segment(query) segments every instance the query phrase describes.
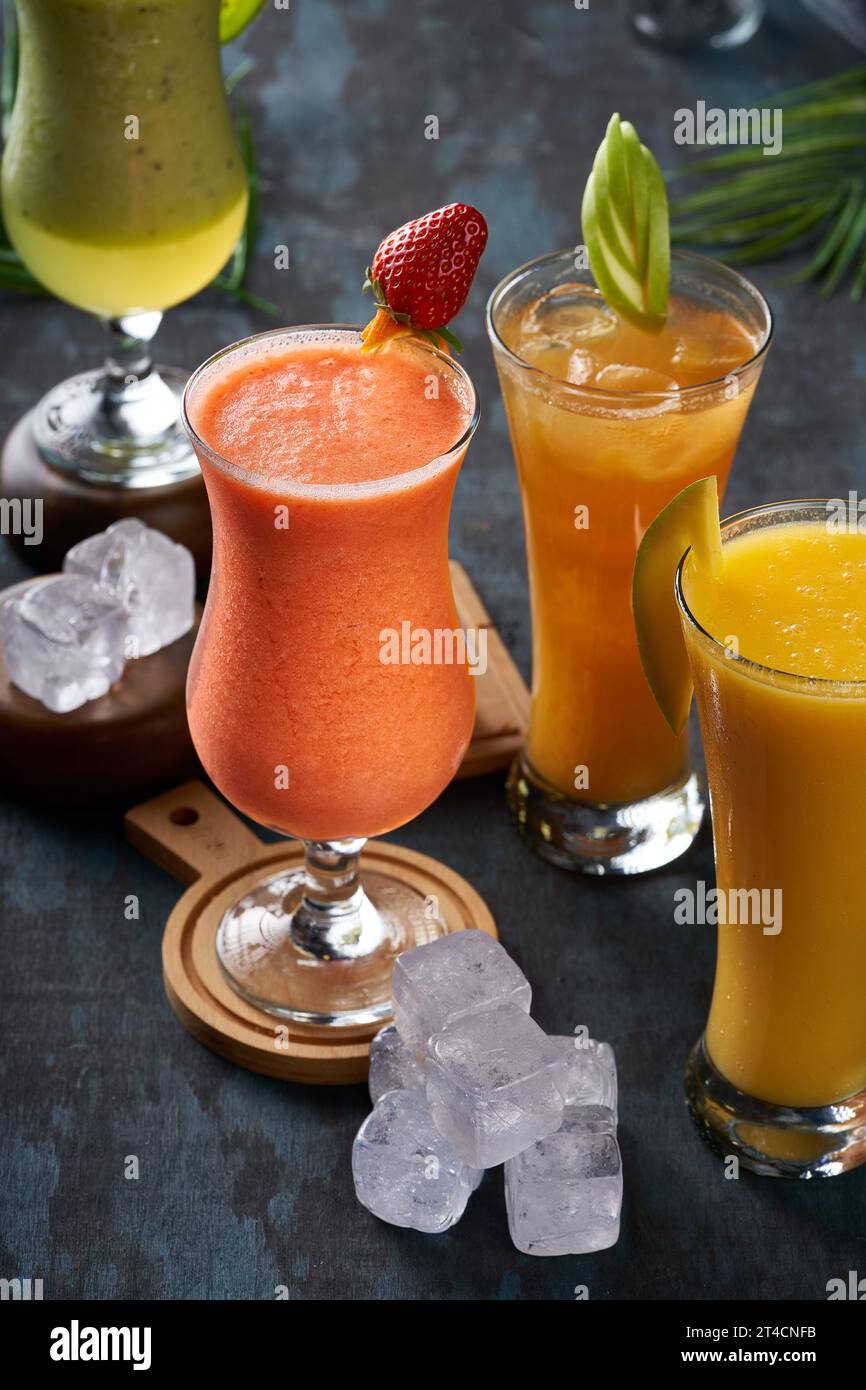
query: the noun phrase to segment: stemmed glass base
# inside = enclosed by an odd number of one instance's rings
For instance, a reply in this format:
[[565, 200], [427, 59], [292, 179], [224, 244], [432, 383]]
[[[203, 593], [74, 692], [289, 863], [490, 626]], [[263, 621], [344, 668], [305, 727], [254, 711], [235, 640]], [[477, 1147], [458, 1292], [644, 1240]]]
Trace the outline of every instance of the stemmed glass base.
[[764, 14], [764, 0], [704, 0], [700, 5], [682, 0], [632, 0], [632, 24], [642, 37], [663, 46], [676, 50], [700, 49], [727, 50], [745, 44], [753, 37], [760, 25]]
[[545, 781], [521, 752], [512, 766], [507, 783], [508, 805], [516, 828], [540, 857], [562, 868], [597, 876], [638, 874], [662, 867], [686, 852], [700, 829], [705, 804], [694, 772], [682, 783], [645, 800], [625, 805], [597, 805], [570, 799]]
[[713, 1065], [702, 1037], [692, 1050], [686, 1070], [685, 1089], [691, 1115], [705, 1140], [721, 1157], [736, 1156], [742, 1166], [760, 1175], [802, 1178], [833, 1176], [866, 1162], [866, 1090], [823, 1107], [801, 1109], [776, 1105], [746, 1095], [725, 1079]]
[[379, 872], [358, 872], [363, 839], [305, 843], [305, 868], [279, 873], [255, 887], [225, 912], [218, 930], [216, 945], [219, 962], [231, 987], [256, 1008], [296, 1023], [326, 1027], [346, 1027], [377, 1023], [391, 1016], [391, 977], [398, 954], [446, 934], [447, 927], [438, 914], [438, 904], [395, 877]]
[[150, 343], [163, 317], [153, 311], [106, 322], [112, 341], [104, 368], [79, 374], [56, 385], [36, 406], [33, 418], [34, 440], [43, 458], [55, 468], [87, 481], [122, 488], [162, 487], [187, 479], [199, 473], [198, 463], [181, 421], [181, 402], [188, 374], [178, 369], [156, 366], [150, 357]]

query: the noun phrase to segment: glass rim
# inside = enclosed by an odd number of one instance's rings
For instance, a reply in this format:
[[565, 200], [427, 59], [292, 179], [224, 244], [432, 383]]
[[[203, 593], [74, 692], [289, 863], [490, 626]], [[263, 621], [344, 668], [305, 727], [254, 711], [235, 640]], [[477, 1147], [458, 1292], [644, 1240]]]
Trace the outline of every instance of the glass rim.
[[200, 437], [190, 419], [189, 408], [192, 394], [206, 374], [219, 363], [258, 344], [291, 338], [301, 334], [361, 334], [361, 326], [353, 324], [322, 323], [287, 326], [263, 331], [233, 342], [214, 352], [193, 371], [185, 386], [181, 404], [182, 422], [196, 450], [200, 450], [217, 469], [235, 480], [274, 494], [324, 500], [376, 496], [399, 491], [443, 470], [452, 459], [467, 448], [480, 419], [480, 403], [477, 389], [467, 371], [448, 354], [421, 339], [412, 343], [439, 361], [455, 374], [469, 394], [470, 419], [459, 439], [436, 457], [407, 471], [383, 478], [349, 483], [327, 484], [300, 482], [289, 479], [268, 477], [251, 468], [245, 468], [225, 457]]
[[[692, 547], [690, 545], [679, 560], [675, 578], [675, 597], [680, 613], [713, 650], [713, 654], [740, 669], [743, 674], [765, 684], [776, 684], [780, 681], [792, 683], [798, 693], [827, 696], [834, 693], [839, 696], [866, 698], [866, 678], [848, 680], [810, 675], [782, 670], [729, 651], [727, 647], [703, 626], [690, 609], [683, 590], [683, 578], [684, 568]], [[827, 508], [832, 498], [798, 498], [757, 505], [732, 514], [721, 522], [722, 543], [725, 544], [725, 532], [739, 522], [798, 509]]]
[[527, 275], [540, 267], [567, 257], [573, 258], [575, 247], [569, 247], [534, 258], [511, 271], [499, 281], [489, 296], [485, 311], [485, 324], [492, 345], [517, 366], [576, 395], [597, 400], [605, 397], [631, 403], [650, 400], [676, 400], [689, 399], [730, 383], [731, 378], [738, 378], [761, 361], [766, 354], [773, 338], [775, 322], [769, 303], [759, 289], [746, 277], [722, 262], [693, 251], [676, 248], [672, 250], [671, 263], [688, 262], [699, 268], [703, 265], [722, 271], [751, 299], [757, 303], [765, 320], [765, 332], [759, 347], [746, 361], [722, 376], [672, 391], [641, 392], [617, 390], [602, 386], [581, 385], [554, 375], [524, 360], [505, 343], [496, 325], [494, 316], [505, 293]]

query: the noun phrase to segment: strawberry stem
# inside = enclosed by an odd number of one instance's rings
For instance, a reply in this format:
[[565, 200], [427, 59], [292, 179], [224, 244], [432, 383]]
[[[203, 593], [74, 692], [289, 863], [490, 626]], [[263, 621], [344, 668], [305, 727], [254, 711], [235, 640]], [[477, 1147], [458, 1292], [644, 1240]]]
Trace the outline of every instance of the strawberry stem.
[[[365, 353], [377, 350], [387, 342], [397, 337], [410, 336], [414, 331], [410, 323], [402, 324], [397, 321], [397, 316], [386, 307], [379, 306], [374, 317], [361, 332], [362, 343], [361, 352]], [[401, 318], [408, 318], [402, 314]]]
[[416, 335], [428, 341], [441, 351], [452, 350], [457, 353], [462, 353], [462, 345], [458, 337], [445, 326], [434, 329], [417, 328], [413, 323], [409, 314], [392, 309], [387, 302], [380, 278], [372, 279], [372, 269], [368, 266], [361, 292], [372, 293], [376, 307], [376, 314], [362, 331], [362, 353], [376, 350], [390, 339], [399, 336]]

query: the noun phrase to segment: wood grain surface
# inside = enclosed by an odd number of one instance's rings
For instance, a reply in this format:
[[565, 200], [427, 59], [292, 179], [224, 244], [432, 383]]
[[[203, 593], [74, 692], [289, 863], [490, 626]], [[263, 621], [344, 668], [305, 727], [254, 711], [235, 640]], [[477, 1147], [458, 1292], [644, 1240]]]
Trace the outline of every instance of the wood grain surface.
[[[173, 907], [165, 927], [161, 948], [165, 991], [176, 1016], [193, 1038], [233, 1063], [274, 1078], [312, 1085], [331, 1085], [363, 1082], [367, 1079], [370, 1040], [386, 1021], [340, 1029], [287, 1024], [244, 1001], [229, 985], [216, 957], [216, 936], [225, 912], [266, 880], [303, 865], [303, 846], [290, 838], [271, 845], [254, 836], [236, 813], [201, 781], [190, 781], [128, 811], [124, 819], [129, 843], [190, 888]], [[437, 935], [475, 927], [496, 937], [495, 921], [477, 892], [464, 879], [430, 857], [382, 840], [369, 840], [362, 853], [362, 872], [391, 877], [436, 903]]]

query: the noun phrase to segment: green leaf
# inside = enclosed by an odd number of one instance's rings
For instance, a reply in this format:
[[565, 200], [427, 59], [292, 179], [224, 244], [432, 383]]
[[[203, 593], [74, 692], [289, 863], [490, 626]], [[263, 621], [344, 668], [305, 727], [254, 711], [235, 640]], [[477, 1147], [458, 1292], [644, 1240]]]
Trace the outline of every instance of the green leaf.
[[772, 99], [773, 105], [783, 107], [784, 139], [780, 154], [767, 158], [760, 146], [708, 150], [670, 173], [671, 181], [701, 182], [691, 192], [671, 198], [672, 236], [678, 242], [712, 248], [728, 263], [747, 263], [806, 250], [811, 254], [792, 278], [799, 282], [819, 280], [824, 296], [832, 295], [852, 271], [851, 298], [857, 302], [866, 290], [866, 66], [862, 64]]
[[211, 283], [212, 287], [223, 290], [237, 300], [271, 317], [282, 317], [282, 311], [280, 307], [247, 290], [243, 285], [233, 285], [223, 281], [223, 277], [217, 276]]
[[852, 192], [856, 194], [857, 201], [854, 206], [854, 216], [850, 221], [845, 234], [830, 266], [828, 274], [822, 284], [821, 292], [824, 297], [830, 297], [836, 290], [844, 274], [866, 236], [866, 199], [864, 199], [864, 184], [859, 180]]
[[840, 215], [820, 244], [816, 253], [804, 267], [791, 277], [792, 281], [800, 282], [812, 279], [829, 261], [845, 235], [847, 228], [855, 215], [859, 200], [858, 184], [854, 182], [850, 187], [847, 198], [843, 198], [845, 189], [840, 189], [832, 201], [829, 210], [833, 210], [842, 202], [842, 207]]
[[724, 259], [731, 264], [753, 263], [773, 256], [785, 249], [789, 249], [802, 240], [802, 236], [826, 216], [827, 207], [823, 205], [810, 207], [798, 217], [791, 220], [783, 232], [757, 239], [727, 253]]
[[641, 144], [633, 126], [615, 114], [610, 117], [605, 136], [598, 150], [584, 191], [581, 214], [583, 236], [595, 282], [610, 307], [637, 326], [654, 332], [666, 321], [670, 272], [670, 234], [667, 196], [661, 171], [649, 150]]
[[828, 95], [834, 94], [850, 86], [861, 84], [866, 85], [866, 64], [861, 64], [789, 91], [775, 97], [774, 100], [781, 106], [795, 106]]
[[850, 294], [852, 302], [859, 302], [866, 288], [866, 251], [865, 249], [855, 276]]
[[[817, 154], [842, 153], [857, 149], [866, 151], [866, 133], [838, 133], [834, 130], [825, 134], [815, 134], [795, 140], [786, 140], [780, 153], [775, 156], [766, 156], [762, 146], [743, 146], [720, 153], [714, 153], [703, 160], [684, 166], [677, 172], [681, 175], [705, 171], [711, 160], [714, 170], [748, 166], [757, 166], [765, 170], [771, 166], [807, 158]], [[716, 146], [698, 146], [702, 148], [716, 150]]]
[[444, 340], [458, 354], [463, 352], [463, 346], [460, 339], [449, 329], [443, 326], [434, 331], [435, 335]]
[[254, 60], [246, 57], [225, 80], [224, 84], [226, 95], [230, 97], [240, 82], [254, 69], [255, 65]]

